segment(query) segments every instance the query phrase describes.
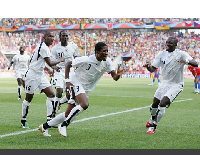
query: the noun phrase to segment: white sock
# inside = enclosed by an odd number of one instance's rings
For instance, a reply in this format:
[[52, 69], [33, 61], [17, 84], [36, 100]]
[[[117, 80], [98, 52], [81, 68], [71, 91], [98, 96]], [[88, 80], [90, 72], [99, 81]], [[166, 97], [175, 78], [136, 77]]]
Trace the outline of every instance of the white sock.
[[156, 114], [156, 112], [158, 108], [152, 108], [152, 106], [151, 104], [150, 111], [152, 116], [155, 116]]
[[48, 96], [46, 101], [47, 111], [47, 119], [50, 119], [52, 115], [53, 111], [54, 102], [54, 98], [48, 98]]
[[20, 98], [21, 94], [21, 86], [18, 86], [17, 89], [18, 95]]
[[67, 95], [63, 96], [64, 97], [60, 100], [60, 104], [63, 104], [67, 102], [68, 100], [66, 96]]
[[22, 104], [22, 120], [26, 120], [26, 118], [27, 116], [30, 103], [24, 99], [23, 103]]
[[84, 109], [79, 105], [76, 106], [72, 109], [67, 117], [64, 121], [67, 121], [65, 122], [69, 125], [83, 110], [84, 112]]
[[46, 123], [50, 126], [54, 126], [61, 123], [65, 120], [66, 116], [65, 118], [65, 112], [61, 113], [51, 120]]
[[[158, 108], [152, 108], [152, 104], [150, 108], [151, 116], [156, 117], [155, 116], [156, 114], [156, 112]], [[152, 124], [153, 122], [153, 121], [152, 117], [149, 119], [149, 123]]]
[[156, 113], [156, 123], [158, 123], [161, 119], [165, 113], [165, 111], [166, 107], [161, 107], [159, 106]]

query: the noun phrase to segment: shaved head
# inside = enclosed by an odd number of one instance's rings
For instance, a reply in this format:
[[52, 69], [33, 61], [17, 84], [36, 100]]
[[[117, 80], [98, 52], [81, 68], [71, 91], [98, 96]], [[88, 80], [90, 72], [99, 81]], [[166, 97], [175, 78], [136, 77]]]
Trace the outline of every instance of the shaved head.
[[53, 35], [53, 32], [49, 31], [46, 31], [44, 34], [44, 38], [48, 36]]
[[177, 46], [178, 41], [176, 37], [169, 37], [168, 39], [172, 40], [175, 45]]
[[48, 47], [49, 46], [52, 45], [54, 40], [54, 36], [53, 32], [49, 31], [47, 31], [46, 33], [45, 31], [44, 37], [44, 41]]

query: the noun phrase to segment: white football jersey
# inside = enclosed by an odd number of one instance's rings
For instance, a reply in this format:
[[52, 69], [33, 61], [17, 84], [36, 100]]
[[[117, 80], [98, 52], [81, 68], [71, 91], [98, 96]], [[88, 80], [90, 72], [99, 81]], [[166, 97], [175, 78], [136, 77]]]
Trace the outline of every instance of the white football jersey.
[[50, 50], [48, 46], [43, 42], [39, 44], [38, 44], [35, 49], [31, 57], [30, 62], [29, 69], [30, 69], [38, 73], [42, 73], [44, 72], [45, 64], [46, 63], [44, 59], [44, 58], [49, 57], [50, 57]]
[[75, 53], [75, 52], [72, 47], [68, 45], [66, 46], [61, 46], [61, 43], [60, 43], [56, 45], [52, 48], [51, 55], [54, 60], [57, 59], [62, 58], [60, 57], [65, 57], [65, 61], [63, 62], [61, 62], [55, 66], [59, 67], [63, 68], [59, 71], [63, 73], [65, 72], [65, 64], [68, 62], [73, 60], [75, 56], [78, 56]]
[[68, 42], [68, 45], [72, 47], [74, 50], [74, 56], [77, 57], [79, 52], [79, 50], [77, 44], [76, 44], [73, 42]]
[[178, 60], [192, 60], [192, 57], [187, 53], [178, 49], [174, 49], [176, 50], [172, 52], [171, 53], [167, 51], [162, 51], [157, 54], [153, 62], [152, 66], [156, 67], [157, 68], [161, 67], [161, 73], [162, 79], [168, 81], [166, 82], [178, 83], [182, 83], [182, 85], [184, 81], [183, 74], [184, 64], [179, 63]]
[[72, 62], [72, 67], [76, 67], [77, 68], [76, 70], [72, 75], [71, 73], [70, 79], [74, 79], [74, 78], [81, 83], [86, 92], [92, 91], [95, 87], [97, 83], [101, 77], [105, 72], [109, 73], [114, 70], [115, 70], [115, 68], [110, 58], [107, 58], [106, 61], [99, 61], [97, 60], [95, 55], [91, 55], [88, 57], [89, 56], [84, 56], [75, 58]]
[[15, 65], [15, 69], [21, 71], [26, 71], [28, 68], [30, 57], [30, 56], [26, 54], [20, 55], [22, 54], [19, 54], [15, 55], [12, 59], [12, 63], [13, 61]]

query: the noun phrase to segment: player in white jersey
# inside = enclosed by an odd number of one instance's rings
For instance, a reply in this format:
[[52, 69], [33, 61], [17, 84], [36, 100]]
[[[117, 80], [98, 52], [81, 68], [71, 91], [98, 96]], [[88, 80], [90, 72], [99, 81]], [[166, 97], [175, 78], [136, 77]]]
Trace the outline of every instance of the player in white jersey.
[[68, 45], [72, 47], [73, 48], [76, 55], [77, 56], [79, 52], [78, 46], [72, 41], [67, 43], [69, 44]]
[[[73, 92], [76, 103], [77, 104], [68, 104], [68, 106], [66, 112], [61, 113], [51, 120], [39, 126], [40, 131], [42, 131], [43, 135], [46, 136], [50, 136], [47, 129], [58, 124], [60, 124], [58, 128], [60, 133], [62, 136], [66, 136], [66, 128], [76, 117], [78, 115], [82, 112], [88, 108], [89, 104], [87, 96], [87, 92], [88, 93], [94, 89], [97, 83], [105, 72], [107, 72], [111, 74], [112, 78], [116, 81], [120, 78], [123, 72], [123, 70], [118, 67], [117, 72], [115, 69], [110, 58], [106, 57], [108, 56], [108, 47], [105, 43], [101, 42], [98, 42], [95, 46], [95, 54], [88, 57], [89, 56], [78, 57], [76, 58], [72, 61], [67, 63], [65, 68], [66, 96], [69, 96], [71, 91]], [[71, 65], [72, 66], [77, 68], [75, 72], [73, 74], [69, 74]], [[73, 87], [70, 86], [73, 85]]]
[[21, 101], [21, 96], [22, 90], [21, 86], [23, 86], [23, 89], [25, 85], [24, 84], [24, 76], [28, 68], [30, 57], [30, 56], [24, 53], [25, 49], [26, 48], [22, 46], [19, 48], [20, 54], [15, 55], [12, 59], [8, 67], [8, 71], [14, 63], [15, 67], [16, 73], [16, 76], [18, 84], [17, 90], [18, 94], [18, 100]]
[[161, 67], [162, 74], [162, 81], [160, 85], [156, 91], [154, 95], [153, 102], [151, 106], [150, 107], [151, 118], [147, 121], [146, 125], [149, 129], [148, 128], [147, 134], [151, 134], [155, 133], [156, 127], [158, 123], [164, 115], [166, 107], [168, 108], [170, 105], [183, 89], [184, 85], [184, 78], [183, 73], [184, 65], [187, 64], [197, 67], [198, 65], [196, 61], [187, 53], [176, 48], [178, 41], [175, 37], [169, 37], [167, 41], [166, 42], [166, 50], [159, 52], [156, 56], [152, 64], [148, 63], [143, 66], [146, 67], [148, 71], [153, 72], [156, 70], [154, 69]]
[[[56, 61], [51, 61], [50, 56], [50, 50], [48, 46], [52, 45], [52, 44], [54, 40], [54, 36], [52, 32], [48, 31], [49, 32], [46, 32], [44, 36], [44, 40], [42, 40], [42, 42], [37, 45], [31, 57], [29, 67], [25, 75], [25, 88], [26, 96], [22, 104], [22, 113], [21, 124], [22, 128], [29, 128], [26, 119], [31, 101], [32, 101], [34, 94], [37, 88], [41, 91], [39, 92], [43, 92], [46, 94], [47, 98], [46, 102], [47, 110], [47, 120], [52, 114], [53, 110], [53, 106], [52, 106], [54, 103], [55, 95], [51, 86], [48, 79], [47, 78], [44, 73], [45, 65], [45, 63], [49, 65], [50, 67], [53, 66], [57, 65], [59, 63], [64, 61], [64, 57], [61, 58]], [[59, 69], [58, 66], [57, 69]]]
[[[70, 61], [72, 61], [76, 56], [77, 58], [77, 54], [75, 51], [72, 47], [73, 46], [72, 44], [68, 44], [68, 38], [69, 40], [68, 33], [66, 30], [63, 30], [59, 33], [60, 43], [56, 45], [52, 48], [51, 53], [53, 59], [58, 59], [62, 57], [66, 58], [65, 59], [65, 61], [60, 63], [55, 66], [57, 66], [61, 68], [59, 72], [55, 71], [54, 76], [51, 80], [51, 85], [56, 88], [56, 95], [54, 109], [53, 113], [53, 117], [55, 117], [56, 112], [57, 114], [58, 106], [60, 106], [60, 101], [62, 96], [63, 90], [64, 87], [65, 89], [65, 64]], [[63, 104], [64, 103], [68, 101], [68, 99], [64, 96], [61, 103]], [[72, 70], [73, 72], [73, 69]]]
[[[79, 52], [78, 46], [72, 41], [70, 42], [68, 42], [68, 46], [72, 47], [74, 51], [74, 58], [78, 56]], [[70, 99], [69, 102], [66, 96], [65, 94], [61, 100], [60, 100], [58, 108], [59, 110], [61, 107], [61, 105], [68, 102], [74, 103], [74, 100], [72, 99]], [[73, 69], [72, 70], [73, 72]]]

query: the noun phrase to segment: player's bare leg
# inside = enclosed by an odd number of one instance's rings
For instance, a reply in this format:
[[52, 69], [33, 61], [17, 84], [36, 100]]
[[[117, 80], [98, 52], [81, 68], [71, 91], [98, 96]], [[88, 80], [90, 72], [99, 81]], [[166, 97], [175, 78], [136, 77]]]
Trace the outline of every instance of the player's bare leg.
[[53, 118], [53, 109], [55, 108], [53, 108], [55, 105], [55, 95], [53, 90], [51, 86], [50, 86], [46, 88], [42, 91], [46, 94], [47, 98], [46, 102], [47, 110], [47, 120], [49, 120]]
[[30, 94], [26, 93], [26, 96], [22, 104], [22, 113], [21, 124], [22, 128], [24, 128], [29, 129], [29, 128], [26, 118], [28, 114], [30, 104], [33, 98], [34, 94]]
[[62, 136], [66, 137], [67, 136], [66, 129], [69, 124], [81, 113], [88, 108], [89, 104], [88, 99], [85, 93], [82, 93], [78, 95], [75, 97], [75, 101], [80, 105], [77, 105], [73, 108], [71, 110], [67, 117], [61, 125], [59, 125], [58, 130], [59, 128], [59, 132]]

